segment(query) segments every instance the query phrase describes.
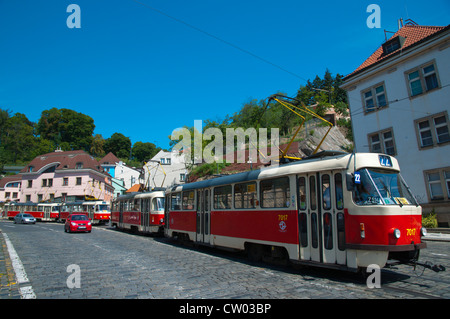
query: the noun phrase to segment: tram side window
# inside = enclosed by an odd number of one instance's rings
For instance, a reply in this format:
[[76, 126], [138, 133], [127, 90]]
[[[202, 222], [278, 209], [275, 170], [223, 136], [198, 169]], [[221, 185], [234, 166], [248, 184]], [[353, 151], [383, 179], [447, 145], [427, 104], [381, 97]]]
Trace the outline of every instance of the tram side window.
[[181, 193], [172, 193], [171, 196], [171, 209], [174, 210], [181, 210]]
[[299, 224], [300, 238], [300, 242], [302, 247], [307, 247], [308, 245], [308, 237], [307, 228], [308, 230], [307, 223], [307, 214], [303, 212], [299, 214]]
[[261, 207], [270, 208], [275, 208], [290, 207], [290, 195], [289, 178], [287, 177], [275, 178], [277, 179], [265, 180], [261, 181], [260, 185], [261, 191]]
[[335, 181], [335, 189], [336, 199], [335, 197], [336, 203], [336, 208], [340, 210], [343, 209], [344, 205], [343, 198], [343, 193], [342, 176], [340, 173], [336, 173], [334, 177]]
[[205, 211], [209, 211], [210, 209], [210, 203], [209, 190], [205, 190], [204, 194], [205, 198]]
[[345, 218], [343, 213], [338, 213], [337, 216], [337, 222], [338, 242], [338, 249], [342, 251], [346, 250], [345, 249]]
[[322, 195], [323, 209], [328, 210], [331, 208], [331, 196], [330, 181], [330, 177], [328, 174], [324, 174], [323, 176], [322, 174]]
[[247, 208], [255, 208], [256, 206], [257, 193], [256, 192], [256, 182], [249, 183], [236, 184], [234, 187], [234, 204], [236, 209]]
[[333, 239], [332, 228], [333, 230], [332, 223], [332, 217], [331, 213], [324, 213], [323, 218], [323, 223], [324, 241], [324, 245], [325, 249], [329, 250], [333, 249]]
[[194, 191], [188, 191], [182, 193], [182, 209], [185, 210], [190, 210], [194, 209]]
[[309, 185], [310, 195], [310, 207], [313, 211], [314, 210], [317, 208], [317, 204], [316, 189], [315, 176], [310, 176], [309, 181], [310, 181]]
[[299, 192], [298, 196], [299, 200], [299, 206], [300, 210], [306, 210], [307, 206], [306, 199], [306, 181], [305, 177], [299, 177], [298, 182], [299, 188]]
[[230, 185], [225, 185], [227, 186], [223, 186], [214, 188], [214, 208], [217, 209], [231, 209], [232, 205], [232, 186]]
[[134, 202], [134, 211], [140, 211], [140, 199], [135, 199]]

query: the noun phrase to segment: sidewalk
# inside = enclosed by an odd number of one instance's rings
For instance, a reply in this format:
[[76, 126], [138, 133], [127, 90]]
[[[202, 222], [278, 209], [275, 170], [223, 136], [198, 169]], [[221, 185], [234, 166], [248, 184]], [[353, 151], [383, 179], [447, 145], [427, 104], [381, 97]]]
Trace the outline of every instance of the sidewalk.
[[6, 245], [3, 235], [0, 230], [0, 282], [0, 299], [22, 299], [18, 289], [18, 284], [14, 281], [16, 280], [15, 275]]
[[426, 241], [441, 241], [450, 242], [450, 234], [446, 233], [445, 233], [431, 232], [433, 233], [428, 232], [428, 233], [423, 239]]

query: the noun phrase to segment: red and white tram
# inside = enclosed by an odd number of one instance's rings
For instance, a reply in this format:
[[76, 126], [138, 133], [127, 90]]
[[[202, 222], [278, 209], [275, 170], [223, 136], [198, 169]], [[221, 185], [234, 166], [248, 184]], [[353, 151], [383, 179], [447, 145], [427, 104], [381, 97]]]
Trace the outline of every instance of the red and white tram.
[[343, 154], [322, 152], [312, 158], [275, 167], [270, 167], [178, 186], [166, 191], [166, 219], [165, 236], [180, 238], [205, 245], [243, 250], [247, 250], [251, 259], [272, 258], [288, 258], [291, 262], [352, 270], [364, 269], [373, 263], [383, 267], [392, 261], [406, 263], [417, 260], [420, 249], [427, 247], [420, 238], [425, 232], [421, 224], [421, 208], [410, 191], [400, 174], [400, 168], [396, 159], [387, 155], [371, 153]]
[[22, 203], [11, 202], [4, 205], [4, 209], [5, 213], [5, 217], [12, 219], [19, 213], [27, 213], [33, 216], [39, 221], [57, 221], [59, 218], [61, 203], [34, 203], [30, 202]]
[[163, 234], [164, 230], [164, 204], [165, 196], [163, 191], [158, 190], [144, 193], [135, 193], [119, 196], [112, 204], [111, 225], [121, 229], [129, 229], [129, 230], [152, 234]]
[[78, 202], [67, 202], [62, 204], [60, 218], [64, 222], [70, 214], [75, 213], [80, 214], [84, 214], [93, 221], [91, 223], [103, 224], [109, 222], [111, 215], [110, 205], [104, 201], [82, 201]]

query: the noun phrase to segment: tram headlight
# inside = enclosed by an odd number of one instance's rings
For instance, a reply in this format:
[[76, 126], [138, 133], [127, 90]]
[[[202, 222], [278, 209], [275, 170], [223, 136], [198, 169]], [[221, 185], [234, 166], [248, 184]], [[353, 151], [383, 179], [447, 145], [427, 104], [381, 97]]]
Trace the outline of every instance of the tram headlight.
[[421, 231], [421, 236], [423, 236], [423, 237], [427, 235], [427, 231], [425, 227], [422, 227], [420, 233]]
[[401, 233], [399, 229], [394, 229], [393, 234], [396, 239], [399, 239], [401, 235]]

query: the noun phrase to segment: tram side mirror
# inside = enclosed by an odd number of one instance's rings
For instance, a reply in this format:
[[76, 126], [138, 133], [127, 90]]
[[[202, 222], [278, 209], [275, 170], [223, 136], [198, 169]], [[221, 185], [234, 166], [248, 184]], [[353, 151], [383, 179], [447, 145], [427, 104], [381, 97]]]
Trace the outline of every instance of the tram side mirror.
[[353, 191], [354, 189], [354, 184], [355, 186], [354, 179], [354, 174], [352, 173], [346, 173], [346, 182], [347, 190], [349, 191]]

